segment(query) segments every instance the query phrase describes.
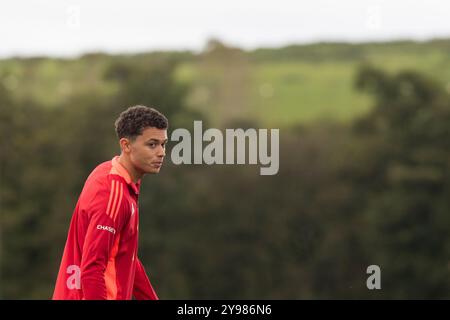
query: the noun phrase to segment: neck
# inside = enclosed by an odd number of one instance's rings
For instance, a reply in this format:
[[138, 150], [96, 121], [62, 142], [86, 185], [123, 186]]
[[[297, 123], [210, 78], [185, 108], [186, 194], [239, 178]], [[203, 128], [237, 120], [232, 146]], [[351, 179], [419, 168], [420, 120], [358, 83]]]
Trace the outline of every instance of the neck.
[[141, 173], [136, 170], [135, 169], [131, 163], [131, 162], [128, 157], [126, 157], [122, 152], [118, 159], [118, 161], [127, 171], [129, 173], [132, 180], [135, 184], [143, 175], [143, 173]]

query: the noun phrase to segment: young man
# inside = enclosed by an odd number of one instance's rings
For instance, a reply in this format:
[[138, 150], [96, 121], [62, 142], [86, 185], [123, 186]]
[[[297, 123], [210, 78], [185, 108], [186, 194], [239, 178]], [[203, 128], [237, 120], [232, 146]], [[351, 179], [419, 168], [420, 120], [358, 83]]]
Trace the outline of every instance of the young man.
[[164, 159], [167, 136], [168, 121], [165, 116], [154, 109], [143, 106], [134, 106], [121, 113], [115, 124], [116, 131], [121, 149], [121, 154], [97, 166], [87, 179], [74, 211], [52, 299], [114, 299], [146, 299], [157, 300], [158, 298], [137, 255], [139, 219], [138, 200], [141, 178], [145, 174], [155, 174], [159, 172]]

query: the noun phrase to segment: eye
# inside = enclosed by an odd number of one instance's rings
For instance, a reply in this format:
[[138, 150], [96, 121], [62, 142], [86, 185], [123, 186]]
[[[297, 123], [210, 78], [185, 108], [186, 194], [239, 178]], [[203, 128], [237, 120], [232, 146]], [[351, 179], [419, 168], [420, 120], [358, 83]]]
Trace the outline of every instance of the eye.
[[148, 144], [151, 148], [155, 148], [156, 147], [156, 143], [150, 143]]

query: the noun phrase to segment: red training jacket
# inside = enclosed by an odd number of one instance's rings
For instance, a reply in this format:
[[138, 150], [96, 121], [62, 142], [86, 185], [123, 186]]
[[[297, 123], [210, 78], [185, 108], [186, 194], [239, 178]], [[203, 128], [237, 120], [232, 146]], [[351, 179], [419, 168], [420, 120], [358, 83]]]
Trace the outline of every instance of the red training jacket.
[[118, 155], [111, 160], [104, 162], [95, 168], [86, 181], [74, 211], [52, 299], [90, 300], [107, 299], [131, 299], [133, 295], [138, 300], [148, 299], [157, 300], [158, 298], [137, 255], [138, 247], [138, 198], [140, 186], [140, 181], [133, 183], [128, 172], [118, 161]]

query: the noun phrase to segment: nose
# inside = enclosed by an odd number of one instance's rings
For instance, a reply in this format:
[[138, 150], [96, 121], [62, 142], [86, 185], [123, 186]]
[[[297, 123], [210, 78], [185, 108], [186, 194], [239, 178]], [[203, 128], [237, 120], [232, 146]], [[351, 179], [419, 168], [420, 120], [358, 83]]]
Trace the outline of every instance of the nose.
[[165, 156], [165, 148], [166, 147], [160, 146], [158, 154], [159, 155], [157, 156], [161, 158]]

